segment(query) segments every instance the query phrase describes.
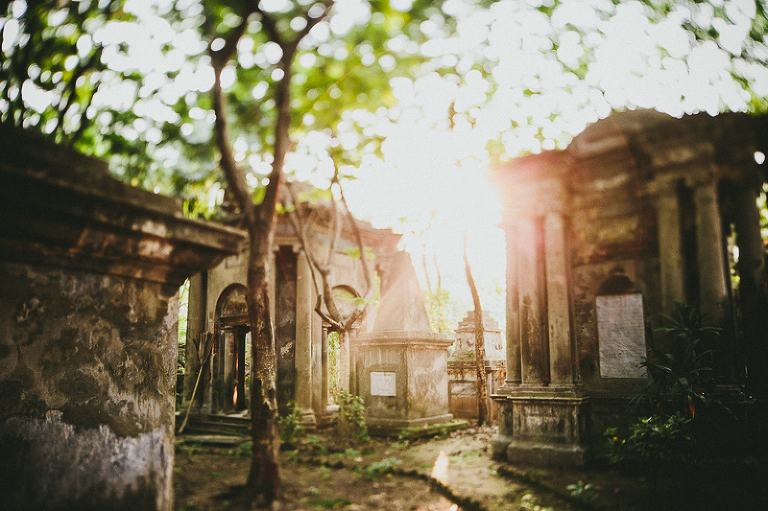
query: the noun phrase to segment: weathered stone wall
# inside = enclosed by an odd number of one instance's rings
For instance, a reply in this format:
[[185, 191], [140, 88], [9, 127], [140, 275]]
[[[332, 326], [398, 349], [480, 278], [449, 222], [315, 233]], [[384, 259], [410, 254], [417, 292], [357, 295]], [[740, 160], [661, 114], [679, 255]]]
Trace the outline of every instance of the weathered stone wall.
[[59, 269], [42, 268], [4, 262], [0, 266], [0, 369], [0, 481], [5, 509], [167, 509], [172, 501], [172, 479], [176, 343], [178, 303], [172, 286]]
[[[376, 332], [362, 335], [359, 340], [356, 374], [358, 395], [362, 396], [366, 409], [366, 419], [369, 427], [373, 432], [392, 433], [402, 428], [449, 421], [453, 416], [449, 413], [447, 349], [452, 342], [443, 335], [424, 332]], [[388, 378], [389, 385], [382, 385], [382, 377]]]
[[132, 188], [109, 177], [106, 163], [84, 157], [0, 124], [0, 262], [0, 508], [12, 510], [126, 509], [170, 510], [173, 506], [172, 485], [178, 306], [178, 287], [192, 274], [216, 264], [226, 255], [238, 252], [242, 236], [231, 230], [182, 218], [180, 202]]
[[[282, 413], [288, 413], [287, 404], [292, 401], [302, 411], [304, 424], [308, 428], [329, 425], [333, 420], [338, 407], [329, 403], [327, 326], [315, 311], [317, 295], [309, 262], [286, 216], [279, 216], [275, 229], [272, 260], [269, 268], [268, 279], [272, 318], [275, 330], [278, 362], [278, 402]], [[227, 258], [216, 267], [192, 279], [190, 289], [187, 346], [187, 363], [184, 387], [186, 408], [200, 368], [192, 340], [204, 332], [212, 333], [221, 327], [221, 318], [217, 316], [216, 308], [223, 292], [231, 286], [243, 285], [247, 279], [248, 252]], [[331, 259], [329, 280], [334, 289], [341, 288], [355, 296], [363, 296], [366, 291], [366, 279], [359, 261], [347, 255], [346, 250], [358, 248], [349, 225], [345, 224]], [[389, 255], [395, 251], [400, 236], [388, 230], [377, 229], [358, 221], [364, 244], [376, 257], [368, 263], [372, 281], [374, 268], [385, 266]], [[222, 363], [221, 356], [217, 354], [213, 364], [213, 375], [204, 374], [198, 393], [196, 411], [219, 413], [226, 411], [210, 395], [224, 385], [225, 371], [219, 370]], [[326, 257], [332, 233], [329, 229], [327, 212], [322, 205], [309, 215], [308, 241], [319, 260]], [[350, 338], [354, 347], [355, 333], [370, 331], [375, 321], [375, 310], [371, 305], [356, 324]], [[343, 314], [349, 314], [355, 305], [340, 299], [337, 305]], [[317, 284], [322, 285], [321, 277], [316, 274]]]
[[[602, 445], [605, 427], [627, 421], [630, 398], [646, 384], [638, 364], [651, 348], [664, 349], [662, 336], [655, 330], [662, 324], [662, 313], [671, 314], [676, 300], [699, 305], [709, 324], [722, 329], [715, 367], [721, 391], [737, 392], [737, 386], [746, 384], [754, 397], [767, 389], [768, 348], [764, 341], [766, 300], [765, 253], [755, 204], [765, 179], [765, 171], [755, 162], [756, 150], [765, 153], [768, 146], [768, 120], [733, 113], [714, 117], [703, 114], [676, 119], [653, 111], [619, 112], [590, 126], [565, 149], [516, 159], [499, 172], [497, 186], [503, 207], [503, 224], [507, 239], [507, 380], [500, 392], [500, 434], [495, 447], [510, 460], [522, 459], [532, 450], [555, 462], [569, 457], [579, 464], [588, 458], [590, 448]], [[735, 264], [726, 247], [730, 242], [751, 255]], [[732, 286], [730, 273], [734, 269], [742, 280], [737, 294]]]

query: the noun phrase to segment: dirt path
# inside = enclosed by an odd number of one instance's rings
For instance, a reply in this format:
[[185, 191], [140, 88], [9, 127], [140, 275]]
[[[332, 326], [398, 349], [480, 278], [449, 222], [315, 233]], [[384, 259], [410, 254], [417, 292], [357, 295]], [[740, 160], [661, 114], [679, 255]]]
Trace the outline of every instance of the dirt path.
[[[307, 449], [297, 454], [284, 452], [282, 468], [283, 491], [282, 510], [341, 509], [352, 511], [382, 510], [451, 511], [478, 509], [493, 511], [520, 509], [564, 511], [572, 509], [571, 505], [547, 492], [498, 475], [498, 464], [490, 459], [489, 446], [493, 431], [489, 429], [458, 432], [446, 437], [418, 441], [408, 444], [377, 439], [364, 448], [343, 450], [336, 445], [333, 453], [311, 455]], [[232, 488], [243, 484], [247, 475], [250, 459], [242, 456], [248, 450], [181, 444], [177, 447], [175, 477], [176, 509], [186, 511], [221, 510], [229, 503]], [[430, 487], [423, 478], [430, 475], [445, 484], [453, 494], [475, 502], [462, 508]], [[333, 443], [333, 437], [325, 437], [324, 444]]]
[[[330, 432], [314, 438], [315, 453], [306, 439], [298, 452], [283, 452], [281, 469], [283, 496], [280, 509], [284, 511], [335, 509], [354, 511], [567, 511], [579, 509], [579, 502], [571, 497], [568, 486], [581, 482], [594, 485], [592, 490], [583, 492], [585, 508], [600, 511], [694, 510], [700, 511], [737, 509], [741, 510], [764, 509], [768, 498], [765, 483], [765, 471], [756, 465], [712, 467], [710, 471], [696, 472], [690, 467], [683, 467], [659, 482], [654, 506], [649, 504], [648, 484], [641, 475], [604, 466], [578, 469], [521, 467], [498, 463], [490, 458], [490, 444], [495, 430], [474, 428], [431, 439], [404, 442], [376, 439], [362, 447], [350, 448]], [[186, 511], [224, 510], [233, 496], [233, 489], [245, 483], [250, 461], [248, 448], [202, 446], [186, 443], [183, 437], [177, 446], [175, 469], [175, 510]], [[442, 488], [428, 482], [429, 476], [442, 483]]]

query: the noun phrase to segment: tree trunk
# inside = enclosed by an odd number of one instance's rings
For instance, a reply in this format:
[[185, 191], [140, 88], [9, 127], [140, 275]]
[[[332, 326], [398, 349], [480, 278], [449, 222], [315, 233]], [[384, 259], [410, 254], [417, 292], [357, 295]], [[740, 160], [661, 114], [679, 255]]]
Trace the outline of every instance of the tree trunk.
[[250, 322], [252, 326], [251, 347], [254, 371], [251, 392], [253, 455], [247, 483], [247, 490], [253, 499], [263, 499], [263, 503], [268, 504], [280, 498], [279, 461], [279, 437], [277, 427], [276, 360], [274, 331], [270, 319], [267, 280], [267, 267], [269, 260], [271, 243], [262, 241], [271, 238], [261, 233], [251, 232], [251, 251], [247, 279], [247, 297]]
[[478, 292], [472, 274], [467, 254], [466, 235], [464, 236], [464, 256], [466, 276], [471, 293], [474, 305], [475, 341], [476, 375], [478, 407], [478, 425], [482, 425], [490, 422], [489, 417], [487, 398], [487, 385], [484, 361], [485, 361], [484, 333], [483, 314]]

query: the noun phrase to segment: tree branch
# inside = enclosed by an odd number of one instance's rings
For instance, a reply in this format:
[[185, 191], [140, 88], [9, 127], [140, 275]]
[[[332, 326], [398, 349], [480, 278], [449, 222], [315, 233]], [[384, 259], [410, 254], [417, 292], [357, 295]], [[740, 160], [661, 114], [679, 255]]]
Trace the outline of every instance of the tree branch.
[[212, 104], [215, 115], [215, 124], [214, 129], [216, 145], [221, 155], [220, 164], [237, 200], [240, 204], [241, 210], [249, 227], [256, 223], [256, 210], [243, 173], [236, 163], [231, 147], [228, 124], [226, 120], [226, 101], [221, 84], [221, 72], [236, 51], [237, 43], [244, 33], [247, 26], [247, 15], [236, 28], [227, 37], [224, 47], [216, 51], [211, 50], [210, 54], [214, 73], [214, 84], [211, 90], [212, 98]]
[[358, 225], [348, 206], [341, 184], [335, 179], [340, 191], [340, 199], [345, 208], [360, 254], [360, 258], [362, 269], [366, 284], [366, 289], [363, 298], [366, 303], [359, 306], [356, 309], [345, 322], [345, 328], [350, 328], [354, 323], [363, 313], [367, 304], [371, 297], [374, 288], [363, 242], [361, 233]]

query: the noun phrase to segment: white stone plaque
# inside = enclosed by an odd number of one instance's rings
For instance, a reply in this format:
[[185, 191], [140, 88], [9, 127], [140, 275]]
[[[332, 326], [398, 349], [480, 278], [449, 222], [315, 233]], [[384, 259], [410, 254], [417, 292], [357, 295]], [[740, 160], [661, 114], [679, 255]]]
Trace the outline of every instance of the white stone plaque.
[[396, 372], [372, 372], [370, 373], [371, 379], [371, 396], [396, 396]]
[[645, 374], [645, 370], [637, 366], [646, 354], [644, 313], [641, 294], [597, 296], [596, 300], [600, 361], [600, 375], [604, 378], [640, 378]]

